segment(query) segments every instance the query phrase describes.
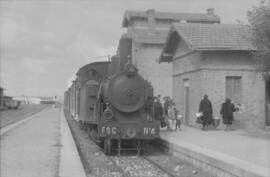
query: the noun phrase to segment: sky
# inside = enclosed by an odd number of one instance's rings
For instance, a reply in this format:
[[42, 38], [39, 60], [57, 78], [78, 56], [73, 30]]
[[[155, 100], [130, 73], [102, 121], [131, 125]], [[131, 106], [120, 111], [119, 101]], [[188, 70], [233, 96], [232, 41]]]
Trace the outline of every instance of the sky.
[[37, 1], [31, 0], [24, 0], [20, 1], [12, 0], [2, 0], [0, 3], [0, 86], [5, 88], [5, 95], [16, 96], [24, 95], [31, 96], [58, 96], [62, 97], [67, 87], [68, 80], [72, 77], [79, 68], [90, 62], [107, 60], [107, 58], [98, 56], [114, 55], [121, 35], [125, 30], [121, 26], [123, 15], [125, 10], [140, 10], [155, 9], [156, 11], [171, 12], [180, 12], [205, 13], [207, 8], [215, 8], [215, 13], [221, 17], [221, 23], [226, 24], [237, 24], [239, 20], [244, 23], [247, 23], [246, 13], [254, 6], [259, 5], [260, 0], [155, 0], [138, 0], [134, 1], [130, 0], [68, 0], [64, 1], [56, 0], [41, 0]]

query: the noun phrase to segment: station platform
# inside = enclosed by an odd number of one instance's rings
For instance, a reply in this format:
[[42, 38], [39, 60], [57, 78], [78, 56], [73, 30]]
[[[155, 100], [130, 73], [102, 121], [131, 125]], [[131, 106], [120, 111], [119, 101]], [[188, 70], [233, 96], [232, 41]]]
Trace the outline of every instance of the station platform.
[[196, 166], [203, 168], [205, 170], [210, 172], [219, 177], [260, 177], [270, 177], [270, 136], [269, 139], [256, 138], [248, 136], [240, 130], [228, 131], [220, 130], [213, 130], [203, 131], [199, 129], [188, 127], [183, 127], [182, 130], [173, 131], [161, 130], [160, 144], [161, 143], [169, 148], [174, 156], [178, 156], [185, 159]]
[[61, 142], [62, 146], [60, 151], [61, 153], [60, 160], [59, 173], [59, 177], [75, 177], [73, 176], [80, 177], [86, 177], [86, 173], [85, 172], [81, 161], [73, 138], [66, 119], [64, 115], [63, 111], [61, 111], [60, 116], [61, 138]]

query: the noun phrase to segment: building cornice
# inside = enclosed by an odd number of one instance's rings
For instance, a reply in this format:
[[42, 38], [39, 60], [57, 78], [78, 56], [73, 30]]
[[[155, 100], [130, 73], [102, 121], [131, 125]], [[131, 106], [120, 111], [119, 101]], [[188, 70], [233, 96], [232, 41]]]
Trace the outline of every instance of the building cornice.
[[197, 69], [181, 73], [171, 75], [174, 77], [175, 77], [187, 74], [194, 73], [200, 71], [241, 71], [252, 72], [256, 72], [256, 70], [254, 69], [235, 69], [229, 68], [231, 69], [227, 68], [201, 68]]

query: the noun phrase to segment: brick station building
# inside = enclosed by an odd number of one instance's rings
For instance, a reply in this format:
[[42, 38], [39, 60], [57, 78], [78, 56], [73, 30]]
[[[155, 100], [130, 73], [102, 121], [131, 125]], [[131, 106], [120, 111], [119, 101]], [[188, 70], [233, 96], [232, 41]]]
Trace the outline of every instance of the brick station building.
[[180, 112], [184, 115], [186, 124], [196, 126], [195, 120], [196, 120], [195, 114], [198, 110], [199, 103], [205, 93], [212, 102], [213, 107], [214, 117], [219, 115], [221, 105], [225, 98], [230, 98], [234, 103], [243, 105], [245, 109], [240, 113], [235, 113], [235, 125], [244, 128], [259, 127], [263, 127], [270, 124], [269, 114], [265, 116], [266, 100], [270, 100], [268, 92], [270, 87], [266, 91], [266, 85], [270, 85], [255, 70], [255, 63], [251, 54], [255, 49], [250, 40], [249, 36], [250, 34], [247, 27], [242, 25], [208, 24], [178, 24], [172, 26], [167, 37], [166, 42], [159, 59], [160, 62], [168, 62], [173, 63], [173, 98], [177, 105]]
[[160, 12], [156, 12], [153, 9], [145, 11], [125, 11], [123, 18], [122, 27], [127, 28], [127, 33], [124, 35], [132, 38], [131, 53], [132, 61], [138, 68], [141, 75], [146, 79], [151, 82], [154, 88], [154, 95], [160, 94], [164, 97], [165, 96], [172, 96], [172, 63], [167, 63], [159, 64], [157, 60], [159, 56], [163, 46], [170, 27], [173, 22], [198, 23], [207, 23], [209, 24], [220, 23], [220, 17], [214, 14], [214, 9], [208, 9], [206, 13], [176, 13]]

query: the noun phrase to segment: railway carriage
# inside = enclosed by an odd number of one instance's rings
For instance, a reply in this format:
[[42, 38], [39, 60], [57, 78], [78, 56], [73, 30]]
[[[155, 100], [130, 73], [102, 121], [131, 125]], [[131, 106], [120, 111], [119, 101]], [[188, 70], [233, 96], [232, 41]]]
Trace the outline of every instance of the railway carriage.
[[78, 113], [79, 121], [82, 127], [88, 129], [86, 130], [91, 131], [97, 128], [97, 125], [99, 120], [98, 118], [100, 117], [99, 112], [97, 100], [98, 100], [98, 93], [100, 86], [102, 82], [107, 76], [108, 64], [109, 66], [110, 62], [94, 62], [96, 63], [91, 63], [83, 67], [79, 70], [77, 74], [78, 82], [78, 89], [77, 87], [78, 95], [78, 101], [77, 99], [78, 107]]
[[88, 131], [91, 136], [94, 140], [103, 144], [106, 153], [110, 154], [112, 149], [116, 149], [119, 154], [127, 142], [133, 144], [132, 149], [136, 149], [138, 153], [143, 149], [145, 143], [159, 137], [159, 122], [154, 119], [151, 115], [153, 95], [153, 89], [150, 83], [142, 78], [139, 74], [137, 69], [131, 62], [131, 39], [124, 37], [122, 37], [119, 43], [118, 53], [116, 56], [112, 57], [110, 62], [96, 62], [86, 65], [79, 69], [76, 80], [73, 83], [71, 87], [65, 94], [65, 108], [73, 117], [77, 117], [81, 127]]

